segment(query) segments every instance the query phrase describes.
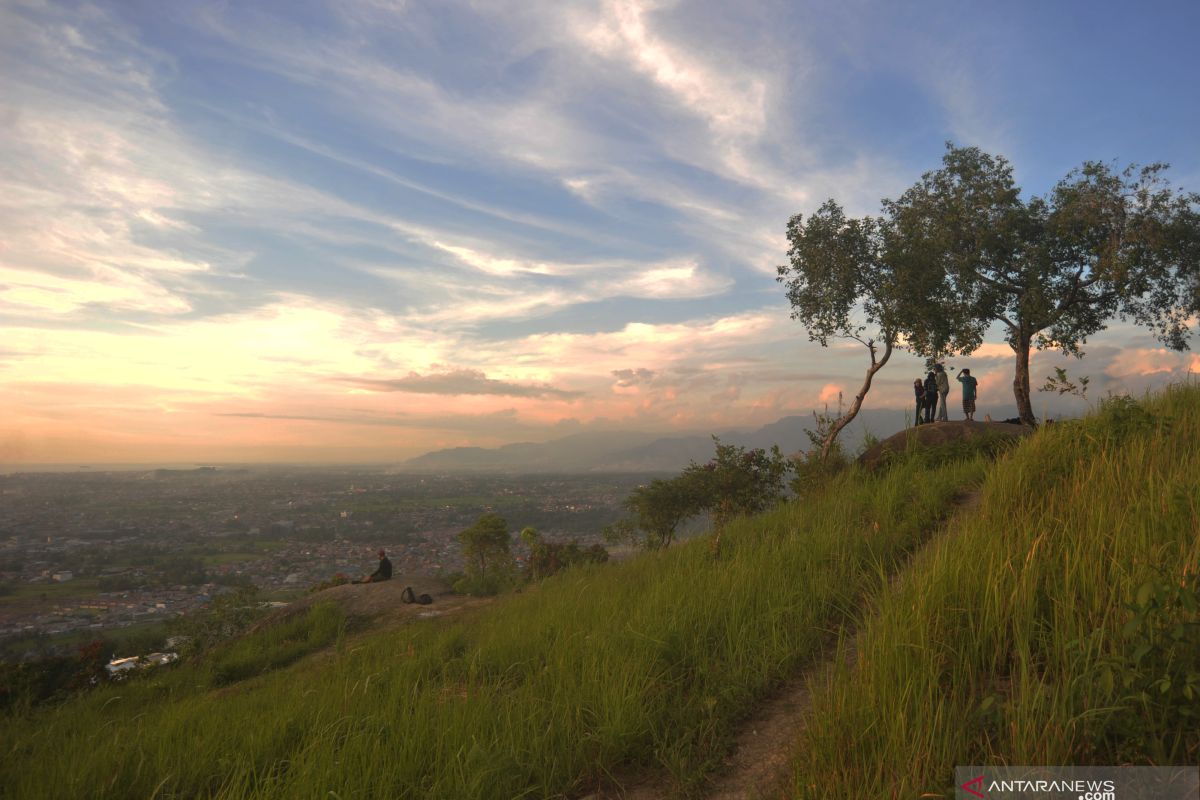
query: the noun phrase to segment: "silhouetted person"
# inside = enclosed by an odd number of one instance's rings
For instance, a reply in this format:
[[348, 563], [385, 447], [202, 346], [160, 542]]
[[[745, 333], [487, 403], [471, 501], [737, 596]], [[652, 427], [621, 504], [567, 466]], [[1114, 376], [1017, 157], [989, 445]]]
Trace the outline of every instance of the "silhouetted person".
[[922, 423], [924, 403], [924, 386], [920, 378], [914, 380], [914, 390], [916, 407], [915, 412], [915, 425], [919, 425]]
[[379, 565], [376, 571], [362, 580], [361, 583], [369, 583], [390, 580], [392, 576], [392, 564], [386, 556], [385, 550], [381, 549], [378, 551]]
[[927, 375], [923, 386], [924, 392], [924, 423], [932, 423], [934, 420], [934, 416], [938, 399], [938, 388], [935, 373], [931, 370]]
[[938, 363], [934, 368], [939, 398], [939, 402], [936, 421], [948, 421], [948, 417], [947, 400], [950, 387], [944, 366]]
[[964, 368], [956, 377], [958, 381], [962, 384], [963, 397], [962, 398], [962, 405], [965, 416], [968, 421], [973, 421], [973, 416], [976, 409], [976, 403], [977, 381], [970, 373], [969, 369]]

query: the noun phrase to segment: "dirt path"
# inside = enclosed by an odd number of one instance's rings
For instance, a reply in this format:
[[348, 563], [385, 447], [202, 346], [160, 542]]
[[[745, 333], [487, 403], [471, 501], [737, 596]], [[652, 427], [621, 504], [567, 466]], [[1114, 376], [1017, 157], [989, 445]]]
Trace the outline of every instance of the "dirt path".
[[[844, 631], [841, 640], [832, 640], [818, 659], [780, 687], [774, 694], [762, 700], [752, 714], [738, 726], [731, 752], [720, 769], [711, 778], [712, 782], [703, 796], [706, 800], [777, 800], [785, 797], [791, 754], [804, 727], [805, 717], [811, 706], [814, 687], [819, 687], [839, 663], [852, 664], [858, 652], [853, 632]], [[582, 800], [667, 800], [677, 796], [669, 779], [658, 773], [616, 780], [612, 787], [588, 796]], [[978, 489], [955, 498], [952, 512], [939, 529], [913, 556], [925, 549], [963, 513], [978, 504], [980, 497]], [[891, 576], [891, 586], [895, 586], [906, 570], [904, 565]]]

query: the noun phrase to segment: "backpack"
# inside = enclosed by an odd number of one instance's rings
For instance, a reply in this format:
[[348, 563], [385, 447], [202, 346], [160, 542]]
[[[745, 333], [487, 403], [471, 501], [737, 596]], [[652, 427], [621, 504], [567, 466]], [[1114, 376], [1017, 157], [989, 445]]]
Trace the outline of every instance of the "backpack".
[[410, 604], [419, 601], [411, 587], [405, 587], [401, 594], [401, 599], [403, 603]]
[[416, 600], [417, 603], [423, 605], [430, 605], [433, 601], [432, 597], [428, 594], [421, 594]]

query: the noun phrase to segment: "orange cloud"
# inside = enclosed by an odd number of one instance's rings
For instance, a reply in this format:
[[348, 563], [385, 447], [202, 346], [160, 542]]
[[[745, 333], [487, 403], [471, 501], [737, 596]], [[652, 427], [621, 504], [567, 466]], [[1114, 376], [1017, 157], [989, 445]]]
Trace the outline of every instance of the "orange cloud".
[[1182, 373], [1200, 367], [1200, 357], [1193, 354], [1180, 353], [1162, 348], [1128, 348], [1119, 353], [1111, 362], [1105, 370], [1106, 374], [1113, 377], [1140, 376], [1167, 373]]
[[828, 404], [836, 404], [840, 396], [844, 395], [844, 390], [842, 386], [834, 383], [827, 383], [821, 390], [818, 396], [818, 403], [823, 405]]

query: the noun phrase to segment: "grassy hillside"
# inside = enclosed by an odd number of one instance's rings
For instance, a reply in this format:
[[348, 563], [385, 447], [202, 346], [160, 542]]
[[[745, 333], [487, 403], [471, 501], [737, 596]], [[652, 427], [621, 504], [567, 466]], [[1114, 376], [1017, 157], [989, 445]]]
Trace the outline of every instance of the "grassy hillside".
[[[1102, 418], [1040, 431], [994, 465], [963, 447], [947, 459], [916, 452], [879, 476], [846, 471], [809, 499], [731, 526], [718, 562], [703, 539], [625, 562], [570, 571], [453, 621], [433, 620], [386, 631], [347, 634], [336, 609], [320, 605], [287, 625], [233, 643], [209, 660], [97, 691], [54, 708], [21, 712], [0, 720], [0, 794], [16, 797], [288, 797], [536, 798], [585, 793], [613, 772], [664, 768], [685, 792], [723, 756], [738, 717], [783, 680], [819, 659], [835, 629], [861, 628], [858, 662], [832, 679], [797, 750], [795, 785], [802, 797], [913, 796], [946, 788], [954, 764], [982, 760], [1053, 763], [1068, 760], [1195, 758], [1195, 720], [1188, 717], [1190, 627], [1177, 637], [1175, 623], [1188, 613], [1180, 580], [1198, 571], [1197, 492], [1200, 391], [1173, 391], [1145, 407], [1116, 404]], [[887, 578], [942, 526], [964, 494], [982, 485], [982, 501], [925, 550], [893, 586]]]
[[[902, 469], [870, 481], [848, 472], [809, 502], [734, 524], [719, 562], [702, 540], [614, 565], [571, 571], [453, 623], [432, 621], [382, 633], [336, 638], [333, 648], [278, 670], [274, 652], [331, 629], [328, 617], [318, 617], [290, 638], [236, 643], [235, 654], [127, 685], [105, 688], [57, 708], [7, 719], [0, 730], [4, 753], [0, 789], [20, 798], [51, 797], [544, 797], [585, 790], [611, 771], [638, 765], [668, 768], [683, 784], [722, 754], [732, 722], [750, 703], [819, 653], [825, 639], [935, 527], [956, 496], [982, 480], [984, 460], [970, 457], [924, 471], [918, 481]], [[268, 672], [245, 680], [251, 662]]]
[[954, 796], [950, 786], [955, 764], [1196, 764], [1200, 756], [1200, 392], [1192, 387], [1176, 388], [1144, 405], [1115, 400], [1088, 421], [1047, 428], [990, 471], [978, 512], [959, 520], [914, 562], [896, 591], [881, 596], [866, 615], [855, 664], [837, 672], [820, 696], [795, 756], [794, 797]]

